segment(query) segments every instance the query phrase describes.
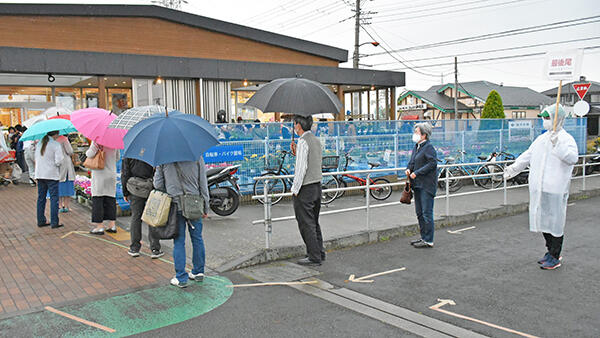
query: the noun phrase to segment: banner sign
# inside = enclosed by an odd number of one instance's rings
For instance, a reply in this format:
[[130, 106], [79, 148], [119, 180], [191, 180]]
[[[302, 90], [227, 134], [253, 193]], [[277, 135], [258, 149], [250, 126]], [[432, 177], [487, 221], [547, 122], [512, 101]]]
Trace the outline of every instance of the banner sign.
[[217, 146], [211, 148], [205, 152], [204, 157], [205, 163], [215, 163], [228, 162], [239, 161], [244, 159], [244, 150], [242, 145], [223, 145]]
[[422, 110], [427, 109], [427, 105], [425, 104], [414, 104], [410, 105], [402, 105], [398, 106], [398, 110], [400, 111], [413, 110]]
[[529, 129], [533, 126], [532, 125], [530, 120], [526, 120], [524, 121], [509, 121], [509, 129]]

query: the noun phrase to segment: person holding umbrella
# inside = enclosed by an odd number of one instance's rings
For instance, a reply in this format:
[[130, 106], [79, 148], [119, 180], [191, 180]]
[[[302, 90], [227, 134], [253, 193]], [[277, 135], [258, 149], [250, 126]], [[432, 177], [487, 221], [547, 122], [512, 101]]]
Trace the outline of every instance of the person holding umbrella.
[[566, 113], [562, 107], [557, 104], [557, 106], [547, 106], [538, 117], [543, 117], [543, 126], [546, 132], [536, 138], [529, 148], [516, 159], [515, 163], [505, 169], [504, 178], [510, 179], [529, 166], [529, 189], [530, 195], [529, 214], [530, 232], [542, 232], [546, 244], [547, 252], [538, 262], [544, 270], [552, 270], [561, 266], [561, 255], [570, 185], [573, 168], [578, 160], [578, 149], [574, 138], [563, 129], [566, 117]]
[[300, 137], [297, 145], [292, 141], [291, 149], [296, 158], [294, 178], [291, 190], [293, 197], [293, 206], [300, 233], [307, 249], [307, 256], [297, 262], [301, 265], [320, 265], [325, 258], [322, 235], [319, 220], [321, 202], [322, 160], [322, 150], [321, 141], [310, 131], [313, 123], [311, 116], [306, 116], [295, 115], [293, 119], [294, 130]]
[[[52, 229], [64, 226], [59, 221], [58, 212], [59, 202], [58, 186], [60, 177], [60, 173], [59, 169], [64, 157], [62, 147], [56, 140], [59, 135], [59, 131], [49, 131], [42, 139], [36, 151], [35, 158], [35, 177], [37, 181], [38, 190], [37, 207], [37, 226], [42, 227], [50, 225]], [[45, 215], [46, 201], [46, 197], [49, 192], [50, 198], [50, 208], [51, 222], [48, 224]]]

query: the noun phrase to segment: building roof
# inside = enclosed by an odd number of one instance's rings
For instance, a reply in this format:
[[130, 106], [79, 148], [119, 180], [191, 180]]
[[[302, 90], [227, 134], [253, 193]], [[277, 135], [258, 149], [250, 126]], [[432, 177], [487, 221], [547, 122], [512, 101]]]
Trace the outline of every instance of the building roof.
[[[571, 86], [575, 83], [591, 83], [591, 85], [589, 89], [588, 88], [588, 93], [596, 92], [600, 92], [600, 82], [590, 81], [585, 80], [583, 81], [574, 81], [563, 85], [561, 90], [561, 94], [570, 93], [575, 93], [575, 89]], [[548, 96], [552, 96], [556, 97], [557, 93], [558, 87], [554, 87], [541, 93]]]
[[302, 52], [342, 62], [348, 61], [348, 51], [343, 49], [270, 32], [236, 24], [162, 7], [151, 5], [101, 5], [79, 4], [0, 4], [0, 15], [23, 16], [67, 16], [112, 17], [156, 18], [229, 35]]
[[106, 76], [142, 77], [153, 78], [157, 76], [168, 78], [179, 78], [219, 80], [237, 80], [262, 81], [266, 82], [279, 78], [294, 77], [299, 76], [326, 84], [395, 87], [405, 86], [405, 72], [398, 72], [319, 66], [211, 59], [111, 53], [12, 47], [0, 47], [2, 58], [0, 65], [0, 73], [47, 74], [51, 73], [65, 75], [83, 75], [100, 74]]
[[[404, 93], [399, 97], [398, 101], [402, 100], [407, 96], [411, 95], [416, 97], [439, 110], [446, 113], [454, 113], [454, 100], [447, 96], [436, 91], [427, 91], [408, 91]], [[472, 112], [472, 109], [460, 102], [458, 102], [458, 112]]]
[[[459, 91], [481, 102], [485, 102], [489, 93], [493, 90], [496, 90], [502, 98], [503, 106], [508, 107], [536, 107], [553, 103], [553, 99], [545, 95], [526, 87], [505, 86], [486, 81], [477, 81], [473, 82], [459, 83]], [[454, 88], [454, 83], [449, 83], [436, 90], [440, 93], [447, 88]]]

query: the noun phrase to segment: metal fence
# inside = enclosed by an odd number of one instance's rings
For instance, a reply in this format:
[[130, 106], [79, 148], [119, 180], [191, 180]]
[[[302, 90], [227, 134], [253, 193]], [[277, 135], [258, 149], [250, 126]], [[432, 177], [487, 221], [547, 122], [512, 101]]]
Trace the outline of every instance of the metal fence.
[[[448, 178], [440, 178], [439, 181], [443, 181], [445, 186], [444, 194], [435, 196], [435, 199], [445, 199], [445, 215], [450, 216], [450, 201], [452, 197], [472, 195], [496, 191], [503, 191], [503, 204], [506, 205], [508, 200], [507, 192], [511, 189], [529, 186], [527, 184], [507, 186], [507, 181], [503, 176], [503, 170], [488, 174], [457, 176], [452, 176]], [[376, 187], [397, 186], [404, 185], [406, 181], [402, 181], [386, 184], [370, 185], [370, 177], [379, 175], [384, 172], [396, 172], [403, 177], [406, 167], [392, 168], [323, 173], [324, 176], [337, 176], [345, 174], [355, 175], [360, 174], [366, 175], [366, 185], [333, 189], [324, 189], [323, 192], [332, 192], [356, 190], [364, 190], [365, 194], [365, 205], [354, 207], [321, 212], [320, 215], [328, 215], [361, 210], [366, 210], [365, 229], [367, 232], [372, 230], [371, 223], [371, 209], [395, 206], [401, 204], [398, 202], [379, 203], [374, 205], [371, 204], [370, 189]], [[281, 196], [292, 196], [290, 192], [278, 194], [270, 194], [268, 190], [268, 184], [269, 180], [284, 178], [293, 178], [293, 175], [279, 176], [270, 176], [254, 177], [255, 181], [264, 180], [265, 184], [264, 194], [251, 196], [255, 200], [262, 199], [264, 202], [264, 219], [252, 221], [252, 224], [264, 224], [265, 232], [265, 248], [269, 249], [271, 245], [273, 223], [296, 219], [294, 215], [275, 218], [271, 216], [272, 199]], [[467, 179], [481, 177], [492, 177], [495, 176], [502, 176], [502, 187], [458, 193], [450, 193], [449, 188], [449, 181], [456, 179]], [[586, 175], [585, 166], [596, 165], [598, 163], [588, 163], [587, 158], [598, 156], [597, 154], [591, 154], [589, 155], [580, 155], [579, 157], [581, 164], [576, 164], [575, 168], [581, 168], [582, 176], [573, 176], [571, 180], [578, 179], [582, 179], [582, 190], [586, 190], [586, 178], [600, 176], [600, 174]], [[447, 172], [456, 167], [465, 166], [476, 166], [488, 164], [499, 164], [503, 169], [505, 165], [515, 161], [497, 161], [491, 162], [456, 163], [454, 164], [438, 165], [438, 167]]]
[[[348, 166], [348, 170], [365, 170], [369, 168], [369, 162], [377, 162], [388, 171], [380, 171], [382, 175], [392, 173], [393, 169], [405, 166], [409, 159], [414, 144], [411, 140], [414, 126], [418, 121], [348, 121], [344, 122], [314, 122], [313, 131], [320, 139], [323, 146], [323, 156], [350, 154], [355, 161]], [[474, 162], [478, 156], [486, 156], [495, 151], [506, 151], [517, 156], [527, 149], [533, 140], [543, 132], [541, 119], [499, 120], [427, 120], [435, 126], [431, 140], [438, 152], [438, 158], [453, 156], [459, 162]], [[243, 160], [233, 162], [213, 163], [208, 166], [240, 165], [239, 183], [244, 194], [252, 193], [253, 178], [265, 172], [265, 165], [267, 161], [276, 159], [281, 150], [290, 150], [292, 123], [257, 123], [255, 124], [214, 124], [222, 145], [241, 145], [243, 149]], [[586, 149], [586, 118], [573, 118], [566, 121], [565, 128], [576, 140], [580, 154], [584, 154]], [[283, 167], [292, 174], [294, 166], [293, 158], [288, 157]], [[341, 167], [346, 163], [340, 162]]]

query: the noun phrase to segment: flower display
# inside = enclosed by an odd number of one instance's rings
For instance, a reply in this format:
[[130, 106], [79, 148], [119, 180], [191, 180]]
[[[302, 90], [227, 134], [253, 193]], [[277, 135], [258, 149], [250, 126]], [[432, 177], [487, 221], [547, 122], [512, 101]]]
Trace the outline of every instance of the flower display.
[[91, 181], [89, 177], [77, 175], [75, 180], [74, 183], [75, 190], [78, 191], [88, 197], [91, 197]]

